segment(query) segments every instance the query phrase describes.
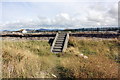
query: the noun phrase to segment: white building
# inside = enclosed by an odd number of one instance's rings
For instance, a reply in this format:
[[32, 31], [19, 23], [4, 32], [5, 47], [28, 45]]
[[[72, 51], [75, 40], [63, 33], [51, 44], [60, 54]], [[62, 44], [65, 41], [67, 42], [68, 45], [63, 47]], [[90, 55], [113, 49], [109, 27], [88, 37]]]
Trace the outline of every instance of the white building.
[[21, 32], [23, 33], [27, 33], [27, 31], [25, 29]]

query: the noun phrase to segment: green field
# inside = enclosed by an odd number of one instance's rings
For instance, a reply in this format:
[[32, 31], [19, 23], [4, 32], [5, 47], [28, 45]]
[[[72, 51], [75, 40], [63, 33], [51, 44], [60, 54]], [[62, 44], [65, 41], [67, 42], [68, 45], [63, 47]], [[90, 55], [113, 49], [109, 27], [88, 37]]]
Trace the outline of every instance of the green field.
[[46, 41], [35, 41], [31, 40], [19, 41], [3, 41], [2, 44], [3, 55], [2, 53], [3, 61], [3, 66], [2, 64], [3, 70], [2, 69], [3, 74], [3, 78], [59, 78], [57, 77], [62, 78], [117, 78], [118, 74], [118, 67], [119, 63], [118, 59], [118, 55], [119, 41], [117, 40], [103, 40], [83, 39], [79, 40], [75, 38], [70, 38], [67, 50], [63, 53], [55, 54], [50, 52], [50, 46], [48, 42]]

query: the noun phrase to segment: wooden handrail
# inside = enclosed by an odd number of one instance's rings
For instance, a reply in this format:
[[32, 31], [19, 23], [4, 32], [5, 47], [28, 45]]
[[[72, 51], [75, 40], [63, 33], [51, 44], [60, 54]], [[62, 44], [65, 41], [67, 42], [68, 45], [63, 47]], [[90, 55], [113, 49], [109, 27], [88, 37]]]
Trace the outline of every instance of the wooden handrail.
[[63, 53], [66, 49], [68, 44], [69, 37], [69, 33], [67, 33], [65, 41], [63, 47], [63, 51], [62, 49]]
[[52, 51], [54, 46], [58, 36], [58, 33], [57, 33], [54, 40], [51, 48], [51, 53]]

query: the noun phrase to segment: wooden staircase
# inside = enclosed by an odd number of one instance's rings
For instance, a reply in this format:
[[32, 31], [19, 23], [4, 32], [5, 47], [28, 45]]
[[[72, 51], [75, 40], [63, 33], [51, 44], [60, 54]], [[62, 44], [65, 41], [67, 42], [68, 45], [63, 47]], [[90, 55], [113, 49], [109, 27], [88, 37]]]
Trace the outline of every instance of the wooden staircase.
[[69, 38], [69, 33], [57, 33], [52, 45], [51, 50], [51, 52], [56, 53], [62, 52], [66, 50], [65, 49], [67, 48], [67, 46]]

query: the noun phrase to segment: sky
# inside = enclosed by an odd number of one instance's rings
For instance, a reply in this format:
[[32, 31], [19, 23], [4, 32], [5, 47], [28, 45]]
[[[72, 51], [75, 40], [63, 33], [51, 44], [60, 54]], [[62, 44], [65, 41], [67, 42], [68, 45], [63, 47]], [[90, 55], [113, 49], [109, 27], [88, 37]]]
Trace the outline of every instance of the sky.
[[85, 1], [77, 0], [56, 0], [47, 1], [49, 0], [42, 1], [44, 0], [37, 1], [39, 0], [26, 0], [22, 1], [10, 0], [4, 0], [0, 2], [0, 7], [1, 11], [0, 16], [0, 29], [2, 30], [21, 29], [25, 28], [26, 29], [38, 29], [42, 28], [55, 29], [68, 29], [75, 28], [94, 27], [109, 27], [118, 26], [118, 0], [106, 0], [102, 1], [98, 0], [83, 0]]

